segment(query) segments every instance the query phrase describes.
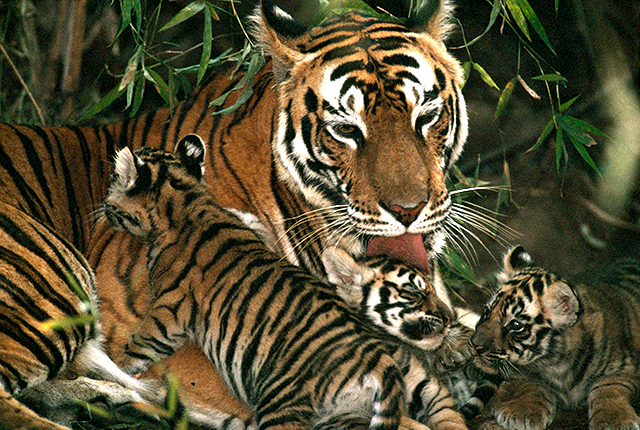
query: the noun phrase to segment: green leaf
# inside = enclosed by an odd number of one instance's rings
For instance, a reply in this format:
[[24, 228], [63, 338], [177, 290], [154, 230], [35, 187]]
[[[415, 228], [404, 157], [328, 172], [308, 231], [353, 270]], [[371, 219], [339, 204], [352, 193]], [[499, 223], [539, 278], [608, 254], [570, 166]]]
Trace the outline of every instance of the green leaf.
[[494, 117], [495, 119], [499, 119], [511, 98], [516, 82], [517, 78], [513, 78], [506, 84], [501, 94], [497, 105], [496, 110]]
[[482, 38], [491, 28], [494, 24], [498, 16], [501, 9], [501, 0], [493, 0], [492, 10], [490, 16], [488, 24], [484, 31], [469, 42], [464, 45], [464, 46], [468, 47], [472, 45]]
[[540, 136], [536, 142], [528, 151], [531, 151], [537, 148], [547, 139], [551, 132], [555, 127], [555, 122], [553, 117], [545, 126]]
[[204, 76], [206, 72], [208, 63], [211, 57], [212, 43], [213, 38], [212, 33], [212, 17], [209, 7], [204, 9], [205, 12], [202, 53], [200, 63], [200, 65], [197, 77], [197, 84], [199, 84]]
[[568, 80], [558, 73], [553, 73], [555, 74], [545, 74], [533, 77], [532, 79], [536, 80], [540, 80], [548, 82], [559, 82], [557, 81], [568, 82], [566, 81]]
[[551, 52], [555, 53], [555, 52], [542, 25], [534, 11], [527, 0], [515, 0], [529, 23], [533, 28]]
[[585, 146], [580, 142], [576, 140], [569, 134], [569, 137], [575, 148], [589, 166], [593, 168], [598, 175], [602, 175], [598, 168], [596, 164], [588, 152]]
[[565, 145], [563, 136], [562, 129], [558, 128], [556, 131], [556, 163], [557, 171], [560, 172], [560, 168], [562, 164], [562, 160], [564, 156], [564, 165], [566, 166], [568, 159], [568, 154]]
[[192, 17], [199, 12], [204, 9], [206, 5], [204, 0], [197, 0], [192, 2], [186, 6], [175, 15], [168, 23], [163, 26], [160, 30], [161, 31], [171, 28], [179, 24]]
[[457, 275], [466, 280], [472, 283], [476, 284], [476, 278], [473, 271], [467, 263], [454, 251], [448, 246], [445, 246], [442, 251], [443, 257], [445, 257], [441, 259], [448, 269], [449, 269]]
[[121, 18], [121, 26], [116, 36], [116, 40], [124, 30], [126, 28], [131, 24], [131, 15], [133, 8], [133, 0], [120, 0]]
[[144, 68], [144, 75], [145, 79], [153, 83], [156, 89], [162, 98], [168, 103], [172, 102], [171, 101], [170, 91], [168, 85], [164, 81], [160, 75], [152, 69], [148, 68]]
[[478, 71], [483, 81], [488, 85], [500, 91], [500, 89], [487, 72], [478, 63], [472, 62], [472, 65], [475, 70]]
[[253, 93], [253, 79], [255, 75], [261, 68], [264, 64], [265, 60], [257, 51], [253, 51], [251, 58], [244, 76], [234, 87], [234, 88], [209, 104], [217, 107], [223, 105], [231, 92], [244, 88], [236, 101], [233, 105], [223, 109], [215, 111], [211, 114], [216, 115], [226, 114], [234, 111], [240, 107], [245, 102], [246, 102]]
[[519, 5], [517, 0], [505, 0], [507, 8], [511, 13], [517, 25], [528, 40], [531, 41], [531, 39], [528, 28], [525, 16]]
[[121, 93], [118, 88], [119, 87], [115, 87], [103, 97], [86, 112], [81, 118], [82, 121], [93, 116], [97, 114], [110, 105], [116, 100]]
[[560, 112], [562, 113], [569, 109], [580, 96], [580, 95], [577, 96], [564, 103], [560, 104], [559, 109]]
[[558, 115], [558, 116], [568, 129], [569, 128], [579, 130], [581, 129], [587, 132], [591, 133], [610, 139], [610, 137], [596, 127], [584, 121], [577, 118], [565, 115]]
[[134, 117], [137, 113], [142, 103], [143, 99], [145, 84], [145, 79], [143, 74], [139, 73], [136, 79], [135, 90], [133, 96], [133, 105], [130, 112], [130, 117]]
[[460, 87], [461, 91], [463, 89], [470, 75], [472, 67], [472, 63], [469, 61], [467, 61], [462, 64], [463, 72], [463, 78]]

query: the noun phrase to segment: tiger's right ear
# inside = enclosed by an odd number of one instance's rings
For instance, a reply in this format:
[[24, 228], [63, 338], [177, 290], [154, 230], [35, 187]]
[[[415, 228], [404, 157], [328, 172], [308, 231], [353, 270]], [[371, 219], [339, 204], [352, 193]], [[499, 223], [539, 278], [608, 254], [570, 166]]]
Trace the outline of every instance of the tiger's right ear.
[[282, 9], [269, 0], [261, 0], [260, 5], [251, 19], [254, 25], [253, 34], [265, 51], [272, 56], [275, 62], [276, 72], [280, 70], [289, 68], [303, 59], [305, 55], [296, 49], [297, 40], [306, 33], [307, 28], [298, 22], [291, 16]]
[[505, 272], [509, 275], [518, 269], [521, 268], [533, 266], [533, 259], [525, 250], [520, 244], [510, 250], [506, 253], [503, 260]]
[[134, 187], [138, 177], [138, 173], [136, 163], [136, 159], [129, 148], [126, 147], [116, 153], [115, 160], [115, 169], [114, 167], [115, 180], [123, 192], [126, 192]]
[[427, 33], [437, 41], [443, 43], [451, 32], [454, 26], [453, 21], [453, 16], [454, 6], [452, 0], [418, 0], [416, 5], [413, 7], [405, 24], [408, 28], [414, 31]]

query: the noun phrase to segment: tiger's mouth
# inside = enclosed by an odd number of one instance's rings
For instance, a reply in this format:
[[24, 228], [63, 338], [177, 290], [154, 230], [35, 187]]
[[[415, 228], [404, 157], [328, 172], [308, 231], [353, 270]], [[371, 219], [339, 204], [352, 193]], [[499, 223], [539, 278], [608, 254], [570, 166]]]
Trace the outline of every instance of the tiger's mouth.
[[373, 237], [368, 243], [366, 251], [366, 257], [373, 256], [383, 255], [399, 259], [418, 267], [429, 274], [429, 264], [427, 252], [424, 243], [424, 238], [422, 234], [418, 233], [406, 233], [399, 236], [392, 237], [378, 236]]

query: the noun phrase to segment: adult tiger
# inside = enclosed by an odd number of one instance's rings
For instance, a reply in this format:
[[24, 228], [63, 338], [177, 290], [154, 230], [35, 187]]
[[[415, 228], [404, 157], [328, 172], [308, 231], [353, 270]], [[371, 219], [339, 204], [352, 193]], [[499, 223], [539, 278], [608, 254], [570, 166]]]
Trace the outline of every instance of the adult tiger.
[[[213, 115], [209, 103], [235, 86], [242, 76], [220, 75], [176, 108], [172, 116], [167, 108], [103, 128], [45, 128], [6, 126], [0, 127], [0, 196], [55, 230], [85, 253], [96, 270], [105, 332], [110, 353], [117, 356], [149, 303], [151, 293], [147, 290], [146, 247], [142, 242], [112, 231], [106, 222], [92, 228], [92, 212], [104, 196], [109, 180], [108, 160], [123, 146], [161, 145], [170, 150], [182, 135], [197, 133], [208, 143], [205, 180], [222, 205], [255, 214], [270, 232], [270, 245], [281, 255], [316, 274], [322, 274], [321, 251], [328, 245], [338, 245], [356, 255], [365, 254], [367, 242], [371, 252], [404, 249], [404, 255], [417, 255], [423, 266], [440, 245], [450, 202], [445, 185], [446, 172], [459, 155], [465, 140], [467, 122], [463, 98], [459, 89], [462, 74], [459, 64], [446, 50], [443, 41], [450, 28], [451, 4], [447, 1], [424, 1], [412, 12], [404, 25], [352, 12], [330, 20], [309, 31], [276, 6], [265, 0], [255, 19], [255, 34], [271, 59], [254, 78], [252, 97], [231, 115]], [[205, 366], [206, 360], [192, 351], [174, 357], [171, 367], [188, 389], [198, 389], [205, 404], [222, 402], [201, 393], [217, 393], [217, 389], [206, 387], [208, 373], [193, 365], [198, 360]], [[220, 110], [238, 100], [233, 93]], [[387, 242], [378, 238], [395, 237]]]

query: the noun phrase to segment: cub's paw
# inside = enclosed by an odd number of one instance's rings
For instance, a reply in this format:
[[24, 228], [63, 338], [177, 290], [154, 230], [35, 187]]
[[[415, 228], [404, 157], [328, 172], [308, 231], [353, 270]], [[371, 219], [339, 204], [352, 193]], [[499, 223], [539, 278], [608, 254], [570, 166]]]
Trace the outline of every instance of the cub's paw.
[[589, 411], [590, 419], [590, 430], [640, 430], [640, 418], [636, 413], [632, 406], [623, 402], [616, 402], [615, 404], [611, 404], [606, 407], [602, 407]]
[[435, 364], [437, 372], [445, 373], [460, 367], [469, 361], [473, 355], [473, 351], [469, 340], [473, 331], [461, 325], [452, 325], [443, 343], [435, 352]]
[[516, 430], [543, 430], [549, 426], [553, 420], [556, 412], [556, 406], [555, 399], [544, 389], [536, 384], [525, 381], [511, 381], [503, 383], [497, 394], [489, 404], [499, 425], [507, 429]]

